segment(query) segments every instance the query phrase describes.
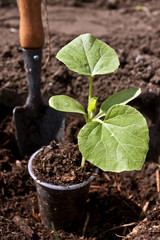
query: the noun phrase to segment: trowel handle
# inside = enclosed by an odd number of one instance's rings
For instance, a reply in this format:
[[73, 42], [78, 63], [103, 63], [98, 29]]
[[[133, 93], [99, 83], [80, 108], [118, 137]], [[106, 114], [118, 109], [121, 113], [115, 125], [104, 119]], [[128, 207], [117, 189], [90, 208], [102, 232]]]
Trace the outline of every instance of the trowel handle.
[[18, 3], [20, 15], [20, 23], [19, 34], [21, 47], [28, 49], [31, 49], [42, 48], [44, 44], [44, 34], [42, 21], [41, 14], [41, 0], [18, 0]]

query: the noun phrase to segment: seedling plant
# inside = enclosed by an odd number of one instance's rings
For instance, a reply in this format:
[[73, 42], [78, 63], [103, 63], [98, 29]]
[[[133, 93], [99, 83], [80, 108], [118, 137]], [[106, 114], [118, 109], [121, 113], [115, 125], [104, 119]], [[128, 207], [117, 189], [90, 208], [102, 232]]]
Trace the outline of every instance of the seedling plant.
[[69, 69], [82, 75], [88, 76], [89, 83], [88, 106], [86, 110], [77, 100], [65, 95], [60, 95], [52, 96], [49, 100], [49, 105], [53, 108], [59, 111], [83, 114], [86, 124], [83, 126], [78, 135], [78, 143], [79, 149], [82, 155], [81, 167], [84, 168], [85, 162], [87, 160], [99, 168], [105, 171], [119, 172], [123, 171], [140, 170], [145, 160], [148, 149], [149, 135], [146, 120], [140, 112], [134, 108], [126, 104], [135, 98], [141, 93], [141, 89], [135, 88], [125, 89], [110, 96], [102, 103], [97, 114], [96, 106], [98, 97], [92, 97], [92, 85], [95, 75], [109, 74], [115, 71], [119, 65], [119, 60], [117, 54], [110, 46], [96, 38], [95, 36], [87, 33], [79, 36], [62, 48], [57, 54], [57, 59], [64, 63]]

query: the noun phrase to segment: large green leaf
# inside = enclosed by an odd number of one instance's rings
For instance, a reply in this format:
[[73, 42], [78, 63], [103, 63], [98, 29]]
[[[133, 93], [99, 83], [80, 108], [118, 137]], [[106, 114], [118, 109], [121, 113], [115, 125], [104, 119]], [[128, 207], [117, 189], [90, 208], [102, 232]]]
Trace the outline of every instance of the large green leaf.
[[84, 158], [103, 170], [108, 171], [119, 172], [127, 170], [140, 170], [145, 160], [148, 149], [148, 145], [149, 137], [147, 125], [145, 118], [135, 109], [129, 106], [125, 105], [115, 105], [107, 112], [106, 118], [104, 122], [100, 121], [95, 121], [87, 123], [80, 131], [78, 137], [79, 148]]
[[100, 108], [100, 114], [99, 112], [98, 116], [102, 116], [106, 114], [109, 109], [113, 106], [118, 104], [123, 105], [127, 104], [129, 102], [134, 99], [141, 93], [141, 89], [139, 88], [129, 88], [131, 89], [126, 89], [116, 93], [108, 97], [102, 104]]
[[105, 74], [113, 72], [117, 69], [119, 65], [119, 61], [116, 52], [109, 46], [105, 43], [99, 40], [91, 34], [87, 33], [88, 34], [83, 34], [79, 36], [73, 40], [61, 49], [58, 53], [56, 57], [61, 61], [70, 69], [83, 75], [89, 76], [93, 76], [99, 74]]
[[55, 109], [56, 110], [66, 112], [78, 113], [82, 114], [86, 114], [86, 113], [83, 107], [79, 102], [72, 98], [68, 96], [64, 95], [55, 95], [57, 96], [52, 96], [49, 100], [49, 106]]

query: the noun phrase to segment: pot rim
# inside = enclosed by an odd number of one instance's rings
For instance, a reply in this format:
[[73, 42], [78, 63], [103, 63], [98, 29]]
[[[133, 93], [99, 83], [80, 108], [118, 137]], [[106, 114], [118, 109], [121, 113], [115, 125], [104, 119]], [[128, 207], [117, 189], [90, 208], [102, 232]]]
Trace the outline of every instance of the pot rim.
[[[56, 185], [44, 182], [42, 182], [39, 180], [37, 178], [34, 174], [32, 168], [32, 163], [35, 156], [41, 151], [42, 151], [43, 148], [40, 148], [40, 149], [33, 153], [30, 158], [28, 164], [28, 171], [33, 180], [37, 183], [45, 187], [56, 190], [73, 190], [79, 188], [81, 188], [89, 184], [90, 184], [90, 182], [96, 177], [93, 175], [91, 175], [87, 180], [82, 182], [82, 183], [66, 186]], [[99, 170], [100, 169], [96, 168], [95, 173], [97, 174]]]

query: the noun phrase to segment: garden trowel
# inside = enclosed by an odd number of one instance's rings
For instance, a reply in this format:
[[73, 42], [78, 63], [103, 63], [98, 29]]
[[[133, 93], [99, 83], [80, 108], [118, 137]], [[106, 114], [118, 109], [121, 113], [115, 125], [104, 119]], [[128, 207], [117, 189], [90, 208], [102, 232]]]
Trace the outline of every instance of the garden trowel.
[[19, 30], [20, 42], [22, 49], [23, 54], [26, 73], [28, 84], [28, 97], [24, 106], [19, 106], [13, 109], [13, 115], [16, 131], [17, 140], [19, 149], [21, 155], [30, 154], [44, 145], [48, 145], [52, 140], [58, 140], [63, 139], [64, 131], [64, 120], [63, 113], [57, 111], [49, 107], [48, 103], [46, 103], [42, 100], [40, 91], [41, 73], [41, 67], [42, 49], [44, 42], [44, 35], [42, 22], [41, 15], [41, 0], [18, 0], [19, 9], [20, 15], [20, 28]]

